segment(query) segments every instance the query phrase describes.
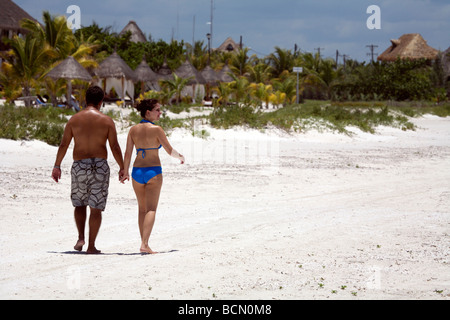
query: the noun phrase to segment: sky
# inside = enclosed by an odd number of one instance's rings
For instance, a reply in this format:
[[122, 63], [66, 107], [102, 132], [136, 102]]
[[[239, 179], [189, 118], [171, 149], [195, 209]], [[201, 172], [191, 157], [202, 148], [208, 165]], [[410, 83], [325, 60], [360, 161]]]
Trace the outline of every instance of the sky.
[[[293, 50], [295, 45], [303, 52], [319, 52], [323, 58], [336, 58], [336, 50], [341, 56], [338, 61], [342, 63], [342, 55], [361, 62], [371, 60], [369, 45], [374, 45], [374, 53], [382, 54], [391, 44], [389, 39], [397, 39], [407, 33], [420, 33], [431, 47], [443, 51], [450, 47], [450, 0], [260, 0], [213, 0], [213, 28], [212, 47], [217, 48], [230, 36], [238, 44], [242, 35], [243, 44], [250, 49], [250, 53], [263, 57], [273, 53], [276, 47]], [[37, 20], [42, 21], [42, 13], [45, 9], [53, 15], [64, 15], [69, 18], [74, 12], [67, 13], [68, 6], [75, 5], [80, 8], [81, 26], [88, 26], [95, 22], [102, 27], [111, 27], [113, 31], [119, 33], [132, 19], [136, 22], [148, 38], [150, 34], [153, 40], [183, 40], [192, 44], [192, 39], [209, 44], [206, 35], [211, 30], [211, 0], [18, 0], [12, 0]], [[379, 7], [378, 11], [367, 10], [372, 5]]]

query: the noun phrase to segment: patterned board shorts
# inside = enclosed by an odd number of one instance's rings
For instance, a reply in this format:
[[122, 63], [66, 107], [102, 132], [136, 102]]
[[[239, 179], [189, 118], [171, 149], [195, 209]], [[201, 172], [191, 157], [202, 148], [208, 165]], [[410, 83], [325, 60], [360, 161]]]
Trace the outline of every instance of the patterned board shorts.
[[71, 188], [71, 199], [74, 207], [88, 206], [92, 208], [104, 211], [105, 210], [108, 194], [110, 175], [110, 169], [107, 160], [96, 158], [86, 159], [74, 161], [71, 172], [72, 179]]

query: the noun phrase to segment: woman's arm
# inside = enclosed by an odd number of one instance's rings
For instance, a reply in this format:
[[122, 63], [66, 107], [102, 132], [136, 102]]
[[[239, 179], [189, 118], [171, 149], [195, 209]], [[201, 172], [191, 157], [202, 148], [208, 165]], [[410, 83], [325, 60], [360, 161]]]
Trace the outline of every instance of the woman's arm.
[[164, 148], [167, 153], [171, 156], [181, 161], [181, 165], [185, 163], [185, 159], [184, 156], [177, 152], [170, 144], [164, 131], [161, 127], [158, 127], [158, 136], [157, 136], [160, 143]]

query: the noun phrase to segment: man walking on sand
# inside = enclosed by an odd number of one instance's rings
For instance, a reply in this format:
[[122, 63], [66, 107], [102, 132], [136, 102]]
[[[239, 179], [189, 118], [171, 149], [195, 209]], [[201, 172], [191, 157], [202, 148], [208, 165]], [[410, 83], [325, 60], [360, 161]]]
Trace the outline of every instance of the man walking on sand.
[[71, 197], [72, 203], [75, 208], [75, 219], [78, 231], [79, 237], [74, 249], [80, 252], [85, 242], [85, 227], [87, 215], [87, 206], [90, 206], [89, 233], [88, 254], [99, 254], [100, 250], [95, 248], [95, 241], [101, 225], [102, 213], [105, 209], [108, 195], [110, 172], [107, 160], [108, 153], [106, 144], [108, 140], [113, 155], [120, 168], [119, 179], [124, 176], [124, 166], [122, 152], [118, 142], [116, 129], [113, 120], [99, 111], [104, 98], [104, 91], [99, 86], [91, 86], [86, 93], [86, 101], [87, 107], [80, 112], [71, 117], [66, 125], [60, 146], [58, 150], [54, 167], [52, 173], [52, 177], [57, 183], [61, 176], [61, 163], [73, 138], [75, 143], [73, 154], [74, 161], [71, 172], [72, 179], [71, 188]]

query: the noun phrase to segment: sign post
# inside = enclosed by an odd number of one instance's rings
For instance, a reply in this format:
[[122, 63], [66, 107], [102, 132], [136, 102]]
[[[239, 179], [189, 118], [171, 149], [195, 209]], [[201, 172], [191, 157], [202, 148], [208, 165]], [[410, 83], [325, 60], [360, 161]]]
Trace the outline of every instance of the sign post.
[[303, 72], [303, 68], [301, 67], [294, 67], [293, 70], [293, 72], [297, 73], [297, 79], [296, 96], [296, 103], [299, 104], [299, 73]]

